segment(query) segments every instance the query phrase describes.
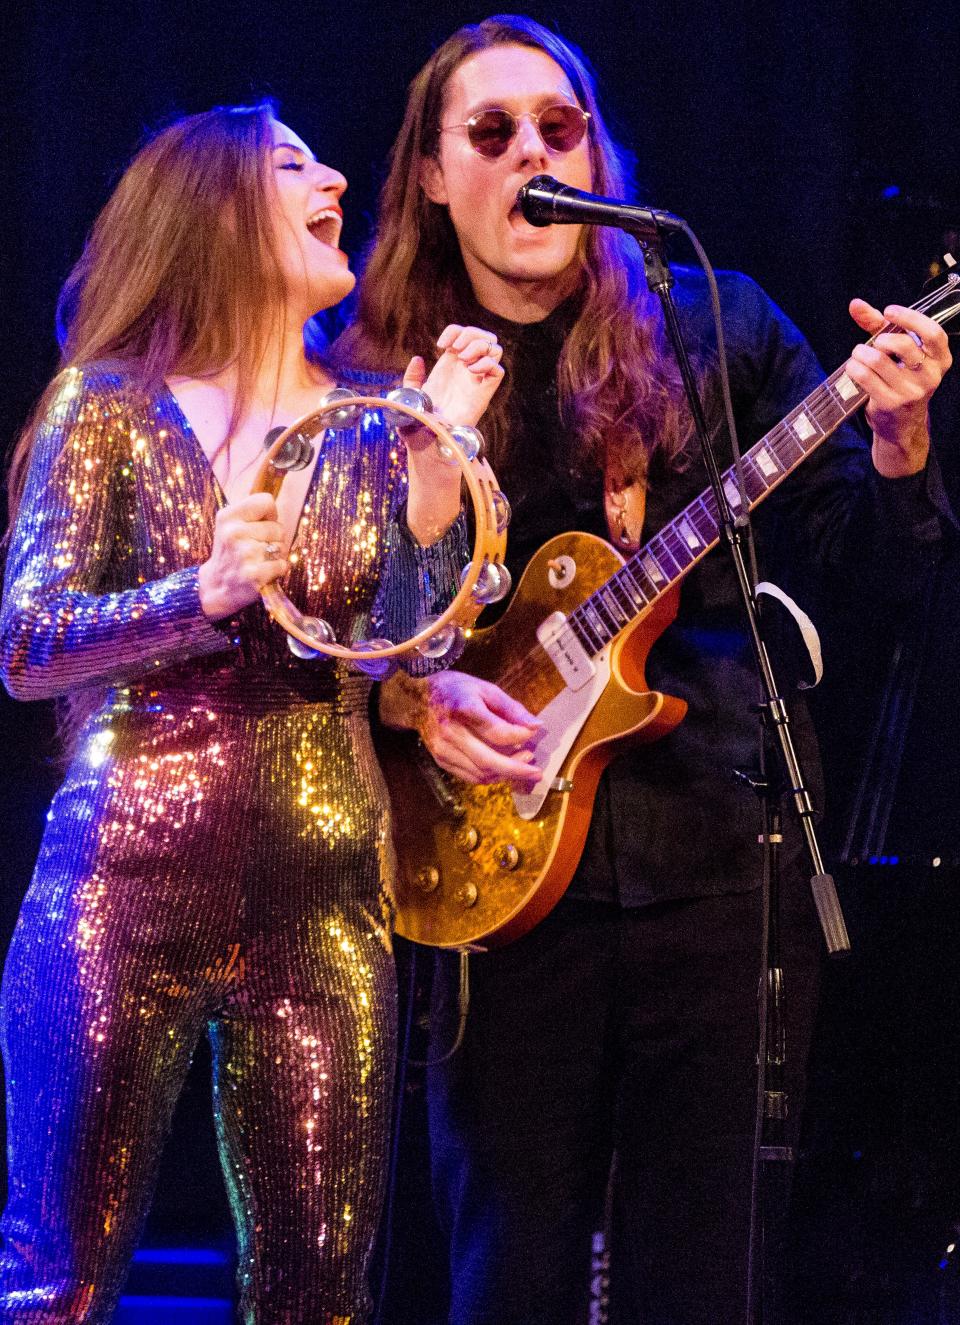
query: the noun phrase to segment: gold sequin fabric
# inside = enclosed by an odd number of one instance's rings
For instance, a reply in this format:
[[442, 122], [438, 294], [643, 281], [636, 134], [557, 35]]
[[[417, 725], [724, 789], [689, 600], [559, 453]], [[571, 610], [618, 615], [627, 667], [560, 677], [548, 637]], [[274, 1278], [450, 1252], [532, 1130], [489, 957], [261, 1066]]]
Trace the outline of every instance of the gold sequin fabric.
[[[121, 365], [68, 370], [40, 432], [8, 558], [0, 631], [0, 660], [6, 685], [17, 697], [86, 696], [89, 711], [50, 817], [5, 967], [0, 1014], [7, 1077], [10, 1183], [0, 1258], [0, 1321], [39, 1325], [110, 1320], [148, 1206], [160, 1149], [194, 1048], [205, 1031], [213, 1043], [215, 1124], [238, 1237], [241, 1318], [250, 1325], [359, 1325], [369, 1319], [367, 1264], [381, 1204], [395, 1044], [395, 980], [390, 945], [392, 863], [385, 793], [367, 729], [368, 679], [327, 663], [298, 661], [258, 602], [224, 627], [210, 624], [200, 609], [196, 569], [209, 553], [217, 491], [207, 460], [170, 392], [144, 393]], [[464, 554], [462, 525], [430, 550], [414, 545], [400, 519], [405, 479], [395, 437], [373, 411], [353, 430], [325, 434], [298, 533], [288, 591], [303, 611], [328, 619], [340, 640], [369, 634], [408, 635], [417, 616], [449, 602]]]

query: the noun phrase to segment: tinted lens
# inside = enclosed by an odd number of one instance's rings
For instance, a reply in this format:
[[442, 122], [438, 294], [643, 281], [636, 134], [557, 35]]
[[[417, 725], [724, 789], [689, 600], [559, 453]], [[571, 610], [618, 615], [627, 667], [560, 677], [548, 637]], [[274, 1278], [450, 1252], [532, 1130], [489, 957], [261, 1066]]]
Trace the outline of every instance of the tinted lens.
[[584, 113], [577, 107], [563, 103], [549, 107], [541, 112], [538, 118], [538, 127], [541, 138], [548, 148], [555, 151], [564, 152], [570, 151], [579, 144], [585, 134], [586, 124]]
[[467, 123], [468, 138], [471, 145], [480, 155], [490, 158], [500, 157], [506, 151], [517, 131], [517, 122], [510, 113], [502, 110], [492, 109], [480, 113], [470, 119]]

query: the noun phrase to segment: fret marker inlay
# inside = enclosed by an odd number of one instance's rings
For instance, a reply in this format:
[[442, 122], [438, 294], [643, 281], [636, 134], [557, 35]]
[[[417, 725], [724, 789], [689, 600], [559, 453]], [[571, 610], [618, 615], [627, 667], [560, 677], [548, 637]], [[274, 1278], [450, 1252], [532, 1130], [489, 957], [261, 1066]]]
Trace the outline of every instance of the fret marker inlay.
[[794, 432], [801, 442], [805, 441], [816, 434], [816, 429], [813, 425], [808, 417], [805, 413], [800, 413], [792, 422], [792, 427]]
[[658, 583], [664, 581], [665, 577], [661, 568], [652, 555], [648, 554], [643, 558], [642, 565], [653, 582]]
[[766, 447], [760, 447], [757, 452], [755, 457], [756, 463], [762, 474], [769, 480], [775, 478], [780, 472], [779, 467], [770, 452]]
[[678, 522], [677, 527], [683, 538], [691, 550], [696, 551], [700, 549], [702, 545], [701, 541], [689, 521], [683, 519]]

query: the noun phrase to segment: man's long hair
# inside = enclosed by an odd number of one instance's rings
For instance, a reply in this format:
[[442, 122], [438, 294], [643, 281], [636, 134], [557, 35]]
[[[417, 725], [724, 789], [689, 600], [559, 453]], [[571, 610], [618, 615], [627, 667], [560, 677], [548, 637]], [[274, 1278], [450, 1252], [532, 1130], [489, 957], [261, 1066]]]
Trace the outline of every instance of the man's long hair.
[[[271, 226], [271, 179], [268, 168], [273, 105], [264, 101], [251, 107], [221, 107], [177, 120], [157, 133], [133, 158], [93, 226], [82, 253], [62, 288], [57, 311], [60, 371], [106, 359], [130, 363], [139, 387], [156, 390], [168, 375], [204, 376], [236, 364], [238, 388], [229, 434], [243, 413], [270, 328], [282, 330], [284, 285]], [[59, 372], [40, 400], [14, 449], [9, 474], [10, 526], [15, 518], [37, 429], [62, 382]]]
[[[437, 336], [446, 324], [463, 320], [464, 299], [471, 300], [470, 285], [447, 208], [430, 201], [419, 184], [423, 162], [437, 156], [445, 90], [451, 76], [466, 59], [492, 47], [514, 45], [543, 51], [563, 70], [581, 107], [590, 113], [589, 148], [594, 190], [622, 198], [630, 185], [626, 154], [613, 140], [599, 111], [592, 72], [581, 51], [532, 20], [521, 16], [498, 15], [458, 30], [439, 48], [411, 83], [404, 120], [391, 154], [389, 172], [381, 193], [377, 231], [360, 284], [356, 322], [339, 342], [344, 357], [368, 367], [399, 372], [414, 353], [433, 358]], [[689, 430], [679, 377], [664, 353], [660, 311], [645, 285], [641, 260], [633, 241], [615, 229], [584, 226], [580, 242], [582, 272], [579, 313], [565, 341], [556, 372], [562, 418], [578, 439], [577, 455], [584, 469], [602, 467], [621, 483], [643, 477], [654, 453], [665, 464], [676, 463]], [[510, 364], [506, 377], [482, 423], [494, 466], [509, 464]]]

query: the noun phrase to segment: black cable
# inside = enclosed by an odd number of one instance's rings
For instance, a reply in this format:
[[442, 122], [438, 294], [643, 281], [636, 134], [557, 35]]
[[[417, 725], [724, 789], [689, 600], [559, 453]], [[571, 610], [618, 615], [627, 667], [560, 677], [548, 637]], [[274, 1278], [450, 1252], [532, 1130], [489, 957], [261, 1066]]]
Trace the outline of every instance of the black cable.
[[427, 1069], [441, 1065], [449, 1061], [460, 1048], [463, 1042], [467, 1023], [470, 1003], [469, 962], [469, 952], [465, 949], [459, 949], [458, 1022], [457, 1030], [452, 1044], [442, 1055], [436, 1058], [424, 1060], [411, 1060], [411, 1065]]

